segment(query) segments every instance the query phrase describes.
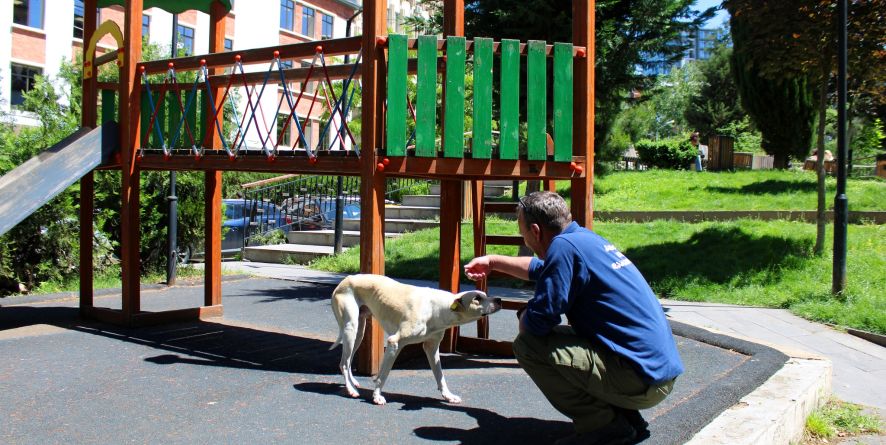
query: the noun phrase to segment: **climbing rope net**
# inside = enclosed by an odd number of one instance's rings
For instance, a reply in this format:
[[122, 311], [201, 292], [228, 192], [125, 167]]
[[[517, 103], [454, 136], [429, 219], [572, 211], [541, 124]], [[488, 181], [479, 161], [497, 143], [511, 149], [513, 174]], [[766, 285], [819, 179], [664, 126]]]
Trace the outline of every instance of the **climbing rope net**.
[[[276, 49], [260, 83], [251, 82], [240, 55], [233, 55], [233, 67], [228, 75], [211, 76], [204, 59], [196, 73], [176, 71], [173, 61], [169, 63], [161, 82], [152, 84], [150, 78], [141, 67], [143, 102], [142, 137], [138, 156], [143, 156], [147, 150], [161, 150], [166, 160], [177, 153], [186, 152], [198, 158], [203, 157], [216, 134], [231, 161], [246, 155], [262, 153], [270, 161], [285, 153], [295, 156], [307, 156], [311, 162], [316, 162], [318, 154], [336, 147], [340, 150], [351, 150], [359, 156], [359, 145], [348, 125], [349, 117], [360, 82], [354, 79], [363, 53], [359, 53], [350, 68], [348, 76], [339, 83], [340, 95], [336, 90], [322, 48], [319, 44], [303, 78], [287, 78], [288, 71], [305, 71], [287, 68]], [[272, 114], [266, 113], [262, 104], [264, 96], [276, 93], [276, 111]], [[308, 121], [317, 116], [323, 116], [318, 137], [311, 139]], [[311, 101], [302, 118], [296, 113], [303, 101]], [[218, 103], [213, 95], [222, 91], [218, 83], [227, 78]], [[284, 137], [291, 128], [295, 130], [295, 138]], [[291, 90], [292, 83], [302, 84], [298, 91]], [[308, 92], [311, 82], [316, 84], [313, 92]], [[189, 88], [185, 79], [193, 77]], [[201, 116], [198, 124], [196, 117], [199, 109]], [[279, 88], [268, 87], [277, 83]]]

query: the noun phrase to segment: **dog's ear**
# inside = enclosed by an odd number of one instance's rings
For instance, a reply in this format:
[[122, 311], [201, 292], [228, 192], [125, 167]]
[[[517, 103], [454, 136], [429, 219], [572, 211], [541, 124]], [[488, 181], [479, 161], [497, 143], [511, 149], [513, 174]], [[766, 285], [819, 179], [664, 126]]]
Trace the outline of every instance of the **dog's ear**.
[[471, 290], [473, 291], [468, 291], [457, 294], [456, 298], [450, 307], [453, 311], [457, 311], [462, 310], [468, 307], [475, 298], [483, 298], [487, 295], [483, 292], [478, 290]]

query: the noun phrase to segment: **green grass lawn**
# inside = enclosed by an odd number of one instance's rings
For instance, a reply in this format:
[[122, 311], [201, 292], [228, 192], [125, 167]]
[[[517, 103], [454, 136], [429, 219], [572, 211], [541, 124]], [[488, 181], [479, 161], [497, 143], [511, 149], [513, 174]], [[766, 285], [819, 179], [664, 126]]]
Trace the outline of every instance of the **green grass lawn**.
[[[815, 210], [817, 206], [816, 175], [808, 171], [787, 171], [767, 170], [728, 172], [703, 172], [662, 170], [615, 172], [595, 178], [595, 191], [594, 210], [602, 211], [758, 210]], [[886, 182], [880, 179], [858, 179], [850, 178], [847, 182], [847, 193], [850, 210], [859, 211], [886, 210]], [[826, 183], [828, 208], [832, 208], [836, 187], [836, 179], [828, 176]], [[568, 196], [569, 181], [560, 181], [558, 185], [558, 192]]]
[[[791, 309], [794, 313], [812, 320], [886, 334], [886, 243], [886, 226], [868, 225], [850, 225], [848, 233], [848, 286], [843, 296], [837, 298], [830, 295], [832, 261], [830, 252], [820, 258], [811, 255], [815, 232], [814, 225], [800, 222], [778, 221], [739, 220], [730, 222], [711, 222], [692, 224], [670, 221], [643, 223], [597, 222], [595, 230], [618, 246], [638, 267], [659, 296], [678, 300], [729, 303]], [[392, 277], [439, 280], [439, 229], [428, 229], [385, 242], [385, 274]], [[313, 268], [346, 273], [359, 272], [359, 248], [353, 248], [336, 257], [321, 259], [312, 264]], [[517, 234], [515, 222], [489, 218], [487, 225], [488, 233]], [[472, 229], [470, 223], [462, 226], [462, 265], [473, 257]], [[492, 246], [489, 253], [516, 254], [516, 246]]]

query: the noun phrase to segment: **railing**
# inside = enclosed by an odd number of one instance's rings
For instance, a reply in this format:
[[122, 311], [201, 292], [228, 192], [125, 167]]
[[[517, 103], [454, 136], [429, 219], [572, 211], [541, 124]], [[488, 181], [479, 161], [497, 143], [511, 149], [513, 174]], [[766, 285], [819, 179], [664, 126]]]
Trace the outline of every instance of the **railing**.
[[[347, 124], [358, 90], [360, 38], [346, 38], [257, 49], [234, 53], [219, 53], [200, 56], [141, 63], [141, 129], [140, 154], [162, 151], [163, 155], [187, 154], [200, 157], [208, 150], [223, 150], [232, 160], [240, 156], [259, 155], [272, 159], [278, 156], [306, 156], [314, 159], [319, 152], [339, 151], [343, 152], [359, 152], [359, 142]], [[356, 63], [330, 64], [331, 56], [356, 53]], [[307, 66], [287, 69], [287, 65], [310, 62]], [[311, 120], [321, 114], [322, 120]], [[216, 74], [226, 69], [226, 74]]]
[[[280, 229], [284, 234], [292, 230], [309, 230], [334, 229], [338, 213], [345, 219], [360, 219], [360, 182], [360, 177], [321, 176], [304, 176], [293, 180], [252, 189], [245, 189], [241, 192], [243, 204], [236, 207], [244, 209], [238, 214], [225, 215], [229, 218], [240, 218], [245, 222], [242, 240], [236, 249], [240, 249], [262, 242], [268, 238], [270, 233]], [[400, 203], [404, 195], [426, 192], [432, 180], [409, 178], [387, 178], [385, 198], [386, 203]], [[342, 196], [343, 211], [339, 212], [337, 207], [337, 196]], [[230, 250], [232, 246], [223, 246], [223, 250]]]

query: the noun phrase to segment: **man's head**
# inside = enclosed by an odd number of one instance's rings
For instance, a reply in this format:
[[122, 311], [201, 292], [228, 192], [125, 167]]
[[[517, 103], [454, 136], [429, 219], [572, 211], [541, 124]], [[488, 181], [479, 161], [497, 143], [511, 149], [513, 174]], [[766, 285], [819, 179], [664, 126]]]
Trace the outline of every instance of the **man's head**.
[[544, 257], [552, 239], [571, 223], [572, 218], [566, 203], [564, 199], [554, 192], [541, 191], [535, 192], [520, 199], [518, 206], [518, 224], [520, 232], [527, 246], [531, 248], [540, 258]]
[[692, 145], [697, 145], [699, 144], [700, 136], [698, 132], [693, 132], [690, 136], [690, 141]]

